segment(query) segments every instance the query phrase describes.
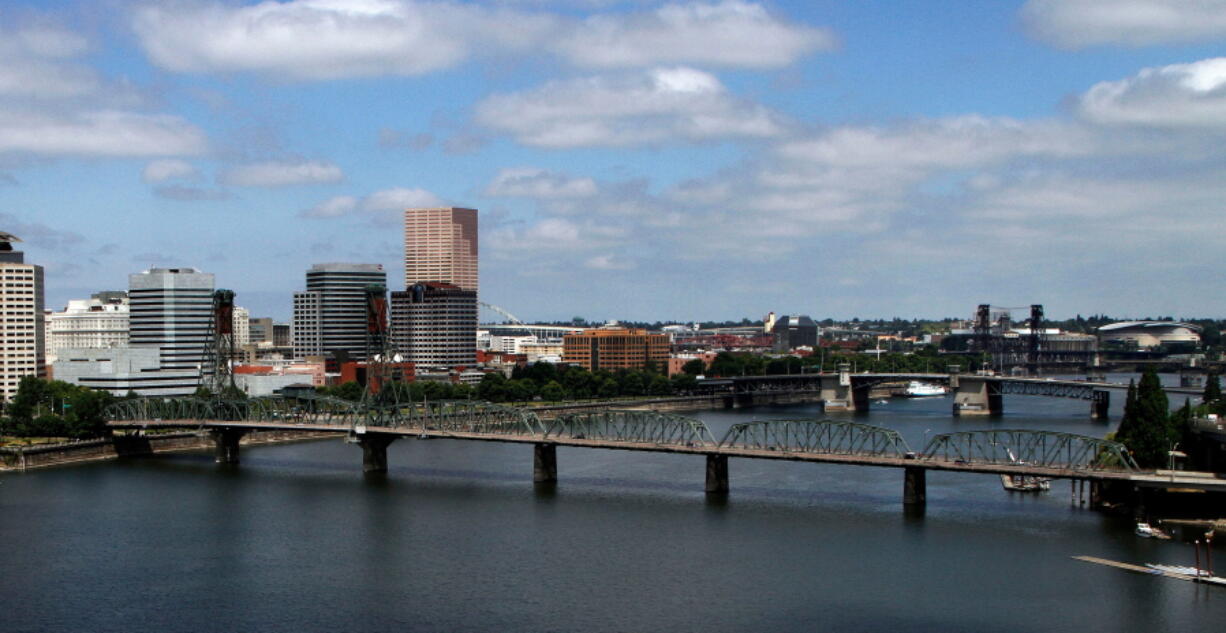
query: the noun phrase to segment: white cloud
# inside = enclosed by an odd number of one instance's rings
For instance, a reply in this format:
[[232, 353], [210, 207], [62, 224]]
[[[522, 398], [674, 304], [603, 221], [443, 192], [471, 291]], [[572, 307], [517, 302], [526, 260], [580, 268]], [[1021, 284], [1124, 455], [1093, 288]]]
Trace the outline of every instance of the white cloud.
[[443, 201], [433, 193], [420, 188], [391, 188], [374, 192], [361, 198], [352, 196], [337, 196], [324, 201], [300, 213], [300, 217], [318, 219], [332, 218], [348, 216], [364, 216], [377, 223], [385, 224], [394, 221], [404, 209], [418, 207], [435, 207], [443, 205]]
[[1226, 130], [1226, 58], [1214, 58], [1191, 63], [1144, 69], [1134, 76], [1123, 80], [1097, 83], [1078, 100], [1078, 113], [1086, 119], [1099, 123], [1169, 128], [1192, 128]]
[[259, 187], [278, 187], [307, 184], [335, 183], [344, 180], [344, 173], [338, 166], [328, 163], [317, 161], [283, 162], [277, 161], [271, 161], [230, 168], [221, 174], [220, 181], [224, 184], [232, 186]]
[[194, 180], [199, 178], [199, 171], [193, 164], [177, 159], [161, 159], [150, 162], [142, 171], [142, 181], [146, 183], [159, 183], [171, 180], [181, 179]]
[[393, 188], [375, 192], [366, 197], [362, 202], [362, 208], [371, 211], [381, 211], [386, 210], [399, 212], [409, 208], [438, 207], [443, 203], [434, 193], [418, 188]]
[[635, 268], [634, 263], [614, 256], [609, 254], [604, 254], [588, 258], [584, 263], [585, 267], [597, 270], [629, 270]]
[[530, 167], [501, 169], [493, 181], [487, 186], [485, 193], [490, 196], [511, 197], [525, 197], [541, 199], [579, 198], [594, 196], [597, 191], [597, 184], [590, 178], [575, 178], [542, 169]]
[[714, 75], [690, 68], [659, 68], [644, 72], [549, 82], [533, 91], [490, 96], [476, 106], [476, 121], [486, 127], [511, 134], [522, 144], [556, 148], [592, 146], [633, 146], [677, 140], [699, 141], [741, 137], [771, 137], [779, 135], [788, 125], [782, 116], [760, 105], [739, 100], [731, 96]]
[[761, 5], [737, 0], [725, 0], [717, 3], [668, 4], [653, 11], [640, 13], [596, 15], [588, 18], [557, 41], [555, 48], [576, 65], [601, 68], [621, 68], [651, 66], [663, 64], [689, 64], [751, 68], [782, 67], [813, 51], [834, 48], [837, 39], [826, 29], [789, 24], [770, 14]]
[[833, 47], [835, 40], [828, 30], [790, 23], [766, 11], [761, 5], [740, 0], [668, 4], [652, 11], [596, 13], [582, 20], [567, 15], [494, 6], [406, 0], [292, 0], [235, 7], [217, 3], [149, 5], [135, 11], [132, 25], [148, 57], [159, 66], [176, 72], [256, 72], [300, 81], [387, 75], [412, 76], [449, 69], [475, 56], [502, 59], [509, 55], [533, 56], [548, 51], [572, 64], [585, 67], [624, 68], [680, 63], [743, 68], [782, 67], [813, 51]]
[[150, 115], [116, 111], [85, 112], [60, 114], [0, 110], [0, 152], [23, 152], [48, 155], [104, 156], [118, 157], [196, 155], [205, 151], [207, 145], [204, 134], [196, 127], [175, 116], [165, 115]]
[[148, 6], [135, 12], [134, 27], [148, 56], [159, 66], [178, 72], [260, 72], [304, 80], [385, 75], [417, 75], [450, 68], [465, 60], [481, 45], [504, 49], [518, 49], [541, 41], [540, 33], [552, 27], [551, 19], [526, 13], [437, 2], [417, 2], [390, 0], [296, 0], [288, 2], [266, 2], [238, 8], [219, 4]]
[[1021, 8], [1021, 16], [1029, 31], [1038, 38], [1064, 48], [1074, 49], [1098, 45], [1145, 46], [1149, 45], [1226, 39], [1226, 0], [1030, 0]]

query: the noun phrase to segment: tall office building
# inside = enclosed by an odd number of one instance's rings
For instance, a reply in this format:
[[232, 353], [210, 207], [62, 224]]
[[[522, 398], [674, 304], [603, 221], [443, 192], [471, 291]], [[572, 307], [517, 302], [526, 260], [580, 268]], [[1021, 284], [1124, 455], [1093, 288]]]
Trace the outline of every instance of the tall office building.
[[413, 284], [406, 292], [393, 292], [391, 298], [391, 336], [404, 361], [410, 362], [422, 367], [443, 367], [472, 366], [476, 364], [477, 299], [475, 291], [463, 289], [455, 285], [433, 282]]
[[393, 293], [391, 304], [392, 338], [404, 360], [428, 367], [475, 366], [478, 292], [478, 213], [476, 209], [450, 207], [440, 208], [406, 209], [405, 214], [405, 269], [406, 293]]
[[44, 274], [42, 266], [24, 263], [24, 253], [13, 249], [12, 243], [21, 241], [18, 237], [0, 232], [0, 400], [7, 402], [16, 393], [20, 380], [26, 376], [46, 377], [45, 357], [44, 298]]
[[386, 286], [386, 272], [381, 264], [324, 263], [314, 265], [306, 274], [306, 291], [294, 293], [293, 314], [293, 348], [295, 357], [324, 356], [328, 361], [365, 360], [366, 340], [366, 320], [365, 287], [374, 284]]
[[406, 209], [404, 216], [405, 236], [405, 283], [406, 289], [419, 282], [437, 282], [454, 285], [466, 290], [478, 291], [478, 213], [476, 209], [450, 207]]
[[191, 268], [153, 268], [129, 276], [129, 343], [132, 348], [160, 348], [159, 357], [161, 371], [198, 371], [205, 365], [208, 345], [214, 286], [214, 275]]

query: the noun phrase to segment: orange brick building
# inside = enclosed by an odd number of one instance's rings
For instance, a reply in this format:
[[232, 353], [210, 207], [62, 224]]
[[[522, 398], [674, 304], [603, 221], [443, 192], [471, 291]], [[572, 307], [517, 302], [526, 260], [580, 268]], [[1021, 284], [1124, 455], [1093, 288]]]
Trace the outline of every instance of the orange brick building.
[[589, 329], [577, 334], [566, 334], [563, 338], [563, 362], [578, 365], [590, 370], [642, 369], [650, 362], [661, 369], [667, 367], [670, 349], [668, 335], [651, 333], [644, 329], [606, 328]]

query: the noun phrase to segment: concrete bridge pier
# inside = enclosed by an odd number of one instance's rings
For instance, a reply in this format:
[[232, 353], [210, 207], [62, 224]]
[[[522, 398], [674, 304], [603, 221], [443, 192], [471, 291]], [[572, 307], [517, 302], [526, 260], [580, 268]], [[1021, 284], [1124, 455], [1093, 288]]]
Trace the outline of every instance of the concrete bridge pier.
[[957, 416], [974, 415], [1000, 415], [1003, 411], [1003, 397], [999, 382], [973, 376], [960, 376], [954, 392], [953, 414]]
[[239, 447], [240, 441], [247, 431], [243, 429], [224, 428], [211, 431], [210, 433], [215, 443], [215, 461], [219, 464], [239, 464]]
[[823, 402], [823, 406], [826, 411], [856, 411], [859, 404], [867, 408], [867, 390], [861, 395], [860, 402], [857, 401], [849, 363], [839, 363], [837, 375], [823, 376], [820, 381], [820, 396]]
[[1109, 418], [1110, 392], [1103, 390], [1094, 390], [1091, 402], [1091, 418], [1106, 422]]
[[363, 473], [384, 473], [388, 471], [387, 448], [398, 437], [394, 435], [372, 434], [363, 434], [350, 441], [359, 445], [363, 452]]
[[926, 506], [926, 469], [918, 467], [904, 467], [904, 484], [903, 499], [904, 507], [910, 510], [920, 510]]
[[710, 494], [725, 494], [729, 492], [728, 468], [728, 457], [725, 455], [719, 455], [709, 454], [706, 459], [706, 474], [705, 491]]
[[556, 483], [557, 479], [557, 469], [556, 448], [555, 444], [536, 443], [534, 446], [534, 483]]

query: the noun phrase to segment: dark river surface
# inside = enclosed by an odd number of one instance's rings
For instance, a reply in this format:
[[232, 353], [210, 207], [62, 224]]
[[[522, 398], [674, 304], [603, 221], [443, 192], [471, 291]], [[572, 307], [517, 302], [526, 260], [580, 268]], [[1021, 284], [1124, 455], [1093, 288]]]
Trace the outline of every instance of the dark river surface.
[[[1191, 545], [1136, 538], [1131, 521], [1073, 506], [1068, 482], [1058, 481], [1044, 494], [1007, 493], [994, 476], [933, 472], [928, 475], [928, 507], [922, 518], [905, 516], [900, 470], [733, 459], [730, 464], [731, 493], [724, 501], [706, 498], [702, 457], [559, 448], [557, 488], [539, 491], [532, 483], [532, 448], [498, 443], [402, 440], [390, 446], [387, 477], [364, 478], [359, 448], [333, 440], [244, 448], [239, 467], [218, 467], [207, 453], [186, 453], [0, 475], [0, 631], [594, 631], [1036, 631], [1226, 631], [1226, 590], [1083, 563], [1070, 557], [1085, 554], [1134, 563], [1193, 564]], [[1002, 419], [951, 418], [949, 398], [889, 401], [858, 420], [899, 429], [916, 450], [933, 433], [994, 427], [1048, 429], [1102, 436], [1112, 427], [1089, 419], [1086, 401], [1007, 396]], [[695, 413], [719, 436], [734, 421], [818, 416], [813, 405]], [[1218, 547], [1219, 567], [1226, 568], [1226, 551]], [[1122, 393], [1113, 406], [1117, 423]]]

